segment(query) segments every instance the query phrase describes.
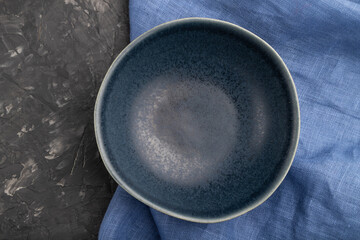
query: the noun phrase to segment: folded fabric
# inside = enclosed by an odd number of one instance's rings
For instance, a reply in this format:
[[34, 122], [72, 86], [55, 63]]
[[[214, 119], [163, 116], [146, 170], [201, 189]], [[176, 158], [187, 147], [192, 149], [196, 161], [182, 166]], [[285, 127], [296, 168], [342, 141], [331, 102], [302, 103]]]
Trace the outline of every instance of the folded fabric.
[[118, 187], [102, 223], [99, 235], [100, 239], [207, 239], [360, 239], [360, 4], [350, 0], [337, 1], [333, 0], [305, 1], [301, 0], [271, 0], [267, 1], [211, 0], [184, 1], [158, 0], [147, 1], [130, 0], [130, 17], [131, 39], [160, 24], [168, 21], [186, 17], [209, 17], [232, 22], [255, 33], [271, 45], [280, 55], [287, 65], [293, 77], [299, 96], [301, 116], [301, 131], [298, 149], [292, 168], [278, 190], [263, 204], [247, 214], [225, 222], [213, 224], [201, 224], [188, 222], [171, 217], [151, 209], [139, 202]]

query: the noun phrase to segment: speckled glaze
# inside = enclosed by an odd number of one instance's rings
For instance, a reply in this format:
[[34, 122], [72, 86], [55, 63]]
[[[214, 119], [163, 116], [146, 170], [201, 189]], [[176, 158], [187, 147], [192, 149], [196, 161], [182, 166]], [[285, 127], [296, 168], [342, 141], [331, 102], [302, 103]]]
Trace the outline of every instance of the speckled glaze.
[[300, 127], [298, 102], [295, 87], [289, 72], [278, 54], [265, 42], [250, 32], [235, 25], [218, 20], [199, 18], [189, 18], [163, 24], [145, 33], [135, 40], [119, 55], [110, 68], [101, 86], [95, 108], [95, 129], [97, 141], [104, 164], [117, 183], [135, 197], [146, 204], [167, 214], [186, 220], [198, 222], [217, 222], [227, 220], [243, 214], [264, 202], [277, 188], [289, 170], [296, 150]]

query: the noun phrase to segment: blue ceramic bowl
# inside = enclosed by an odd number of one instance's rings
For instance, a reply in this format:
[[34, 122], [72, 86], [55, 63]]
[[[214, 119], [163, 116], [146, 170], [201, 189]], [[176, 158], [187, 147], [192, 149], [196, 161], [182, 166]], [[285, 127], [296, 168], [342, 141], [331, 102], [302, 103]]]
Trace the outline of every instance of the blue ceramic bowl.
[[100, 88], [95, 107], [95, 133], [101, 156], [108, 171], [118, 184], [134, 197], [151, 207], [169, 215], [186, 220], [206, 223], [224, 221], [243, 214], [264, 202], [278, 187], [289, 170], [294, 157], [298, 141], [300, 125], [298, 100], [294, 83], [288, 70], [278, 54], [265, 42], [251, 32], [230, 23], [217, 20], [201, 18], [188, 18], [165, 23], [141, 35], [122, 51], [111, 66]]

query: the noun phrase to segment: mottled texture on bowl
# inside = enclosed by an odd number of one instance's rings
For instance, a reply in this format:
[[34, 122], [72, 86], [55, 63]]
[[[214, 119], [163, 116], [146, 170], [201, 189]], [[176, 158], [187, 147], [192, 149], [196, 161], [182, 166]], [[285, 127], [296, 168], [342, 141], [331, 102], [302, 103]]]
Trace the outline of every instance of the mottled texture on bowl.
[[95, 109], [95, 126], [98, 145], [105, 164], [113, 178], [126, 190], [135, 197], [152, 207], [175, 217], [198, 222], [216, 222], [226, 220], [245, 213], [265, 201], [280, 184], [290, 167], [295, 153], [299, 134], [299, 110], [295, 88], [291, 77], [285, 65], [275, 51], [262, 40], [246, 30], [232, 24], [216, 20], [195, 18], [174, 21], [161, 25], [145, 33], [130, 44], [118, 57], [110, 68], [101, 87]]

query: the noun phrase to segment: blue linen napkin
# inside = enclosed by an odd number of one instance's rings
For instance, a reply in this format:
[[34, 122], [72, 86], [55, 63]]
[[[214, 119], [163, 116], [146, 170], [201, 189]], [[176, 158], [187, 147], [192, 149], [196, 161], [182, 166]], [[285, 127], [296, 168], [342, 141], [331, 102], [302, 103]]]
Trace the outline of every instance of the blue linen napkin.
[[277, 191], [263, 204], [247, 214], [226, 222], [213, 224], [201, 224], [188, 222], [165, 215], [147, 207], [130, 196], [119, 187], [112, 200], [102, 223], [99, 235], [99, 239], [206, 239], [360, 239], [360, 4], [350, 0], [321, 0], [317, 1], [299, 0], [240, 1], [236, 0], [153, 0], [149, 1], [129, 0], [131, 39], [160, 24], [172, 20], [187, 17], [210, 17], [232, 22], [253, 32], [269, 43], [280, 55], [288, 66], [296, 85], [300, 102], [301, 118], [301, 134], [297, 153], [291, 170]]

